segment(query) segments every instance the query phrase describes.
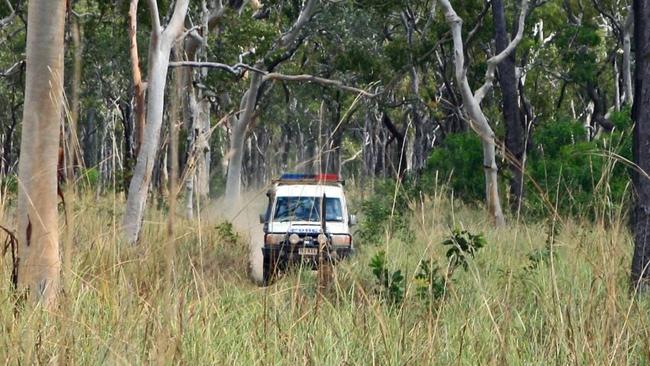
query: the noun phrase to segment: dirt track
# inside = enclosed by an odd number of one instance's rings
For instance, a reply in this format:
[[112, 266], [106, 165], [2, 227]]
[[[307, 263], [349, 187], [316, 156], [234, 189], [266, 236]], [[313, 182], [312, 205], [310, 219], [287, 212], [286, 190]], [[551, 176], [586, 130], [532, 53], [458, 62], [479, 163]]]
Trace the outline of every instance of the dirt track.
[[254, 280], [258, 282], [262, 282], [262, 268], [263, 258], [261, 248], [262, 248], [264, 236], [263, 227], [259, 222], [259, 214], [264, 212], [267, 204], [266, 189], [262, 189], [258, 191], [247, 192], [243, 194], [240, 204], [230, 207], [221, 200], [214, 203], [209, 213], [209, 217], [214, 217], [224, 219], [230, 221], [238, 232], [244, 237], [245, 242], [249, 243], [249, 273]]

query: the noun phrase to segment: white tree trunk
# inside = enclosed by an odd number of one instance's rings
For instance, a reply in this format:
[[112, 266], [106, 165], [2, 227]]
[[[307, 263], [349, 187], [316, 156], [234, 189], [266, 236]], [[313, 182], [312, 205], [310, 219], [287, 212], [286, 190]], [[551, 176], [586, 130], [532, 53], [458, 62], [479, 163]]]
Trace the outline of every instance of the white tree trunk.
[[65, 1], [33, 0], [28, 5], [27, 58], [26, 81], [19, 167], [19, 190], [17, 208], [18, 239], [19, 243], [18, 254], [18, 288], [28, 292], [28, 297], [33, 301], [39, 301], [47, 307], [51, 308], [55, 305], [60, 280], [59, 234], [58, 225], [57, 166], [63, 99], [63, 66]]
[[198, 103], [197, 108], [198, 113], [197, 118], [197, 127], [198, 131], [197, 140], [197, 167], [196, 173], [197, 185], [196, 189], [198, 196], [202, 199], [207, 199], [209, 192], [209, 184], [211, 157], [210, 139], [211, 133], [210, 110], [210, 102], [204, 98]]
[[188, 6], [189, 0], [180, 0], [176, 2], [174, 13], [170, 22], [164, 31], [160, 28], [157, 5], [155, 0], [150, 0], [149, 4], [152, 14], [153, 26], [151, 42], [149, 53], [149, 80], [148, 84], [146, 122], [142, 144], [138, 152], [137, 163], [130, 183], [125, 214], [123, 220], [124, 238], [128, 243], [133, 244], [137, 242], [141, 228], [151, 177], [160, 141], [160, 134], [163, 117], [164, 95], [170, 54], [173, 43], [181, 33]]
[[633, 102], [633, 92], [631, 64], [631, 40], [633, 32], [633, 14], [631, 6], [629, 12], [623, 31], [624, 31], [623, 40], [623, 75], [625, 98], [625, 105], [631, 106]]
[[[228, 165], [228, 173], [226, 182], [225, 197], [226, 202], [235, 203], [239, 201], [241, 196], [241, 177], [245, 135], [257, 103], [257, 95], [263, 81], [272, 80], [286, 76], [274, 73], [268, 73], [263, 76], [256, 72], [250, 72], [250, 85], [248, 90], [244, 95], [241, 100], [239, 117], [232, 127]], [[295, 42], [300, 31], [310, 20], [314, 13], [319, 2], [318, 0], [306, 0], [300, 13], [294, 24], [287, 32], [280, 36], [277, 42], [282, 50], [290, 46]], [[306, 75], [295, 75], [287, 78], [297, 78], [294, 80], [305, 80]], [[254, 66], [257, 70], [262, 70], [265, 65], [261, 62], [257, 62]]]
[[241, 177], [244, 146], [246, 131], [254, 112], [258, 95], [262, 80], [262, 75], [258, 73], [250, 73], [250, 83], [249, 88], [242, 98], [240, 105], [240, 113], [232, 127], [229, 156], [228, 171], [225, 192], [225, 198], [228, 203], [237, 203], [241, 195]]
[[[207, 70], [183, 70], [183, 88], [182, 95], [187, 95], [183, 99], [183, 104], [185, 125], [188, 131], [188, 157], [194, 166], [188, 173], [185, 184], [186, 188], [186, 217], [192, 220], [195, 200], [207, 199], [209, 192], [209, 182], [211, 158], [211, 153], [209, 140], [211, 135], [210, 114], [210, 103], [203, 95], [202, 91], [194, 86], [194, 75], [198, 76], [198, 82], [202, 83], [207, 75]], [[201, 20], [202, 30], [194, 30], [189, 33], [183, 44], [183, 49], [176, 54], [189, 61], [205, 60], [207, 56], [207, 45], [208, 37], [225, 13], [225, 8], [222, 1], [209, 1], [203, 0], [201, 4], [202, 12]]]
[[194, 175], [190, 174], [186, 179], [185, 186], [185, 217], [189, 220], [193, 220], [194, 218]]
[[515, 37], [507, 47], [500, 53], [490, 58], [487, 62], [487, 67], [485, 83], [473, 94], [466, 75], [462, 34], [462, 20], [456, 13], [448, 0], [439, 0], [452, 33], [454, 48], [455, 75], [463, 101], [463, 108], [468, 116], [471, 127], [479, 136], [483, 146], [485, 183], [487, 208], [497, 226], [505, 226], [505, 219], [502, 211], [498, 189], [497, 169], [495, 154], [495, 135], [488, 122], [480, 106], [481, 101], [492, 87], [496, 66], [512, 52], [523, 37], [524, 23], [528, 2], [523, 0], [519, 18], [518, 31]]
[[621, 100], [620, 79], [620, 75], [618, 63], [616, 58], [615, 58], [613, 64], [614, 72], [614, 76], [615, 98], [615, 109], [616, 111], [620, 111], [621, 107]]

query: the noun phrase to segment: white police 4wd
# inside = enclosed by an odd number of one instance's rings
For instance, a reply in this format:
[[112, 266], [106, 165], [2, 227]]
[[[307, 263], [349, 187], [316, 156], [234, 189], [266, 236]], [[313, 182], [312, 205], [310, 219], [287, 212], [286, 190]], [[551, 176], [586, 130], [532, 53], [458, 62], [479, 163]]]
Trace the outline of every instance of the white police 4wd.
[[346, 200], [343, 190], [343, 181], [336, 174], [284, 174], [274, 184], [267, 194], [269, 200], [266, 212], [260, 215], [260, 223], [264, 224], [264, 234], [262, 280], [263, 284], [268, 284], [278, 272], [284, 270], [292, 263], [301, 263], [315, 269], [324, 261], [334, 263], [348, 256], [354, 249], [350, 226], [356, 224], [356, 218], [348, 213]]

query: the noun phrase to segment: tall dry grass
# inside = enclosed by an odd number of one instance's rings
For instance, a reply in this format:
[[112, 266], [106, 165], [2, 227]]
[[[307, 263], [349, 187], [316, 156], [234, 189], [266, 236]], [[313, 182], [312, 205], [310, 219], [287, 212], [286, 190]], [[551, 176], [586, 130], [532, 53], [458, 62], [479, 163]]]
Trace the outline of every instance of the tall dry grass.
[[[167, 212], [151, 210], [147, 216], [141, 246], [129, 247], [121, 243], [119, 227], [123, 198], [111, 196], [98, 199], [82, 193], [68, 204], [74, 221], [70, 277], [57, 311], [25, 307], [16, 311], [9, 280], [10, 262], [2, 261], [0, 289], [0, 363], [11, 364], [301, 364], [333, 365], [350, 364], [454, 364], [558, 364], [637, 365], [650, 364], [650, 301], [635, 301], [628, 293], [628, 275], [632, 244], [623, 215], [614, 221], [556, 220], [554, 231], [552, 222], [512, 223], [504, 229], [494, 229], [481, 210], [453, 202], [442, 192], [413, 205], [410, 219], [416, 240], [407, 243], [389, 237], [385, 242], [360, 244], [357, 255], [334, 268], [334, 283], [324, 296], [318, 295], [316, 275], [310, 271], [295, 269], [267, 288], [256, 287], [247, 279], [248, 234], [231, 235], [213, 214], [196, 221], [175, 220], [174, 276], [166, 276], [168, 257], [166, 232]], [[432, 258], [444, 264], [444, 249], [440, 244], [454, 226], [485, 234], [488, 244], [470, 264], [468, 272], [459, 271], [442, 302], [425, 303], [416, 296], [411, 278], [422, 258]], [[368, 262], [378, 250], [385, 250], [391, 267], [407, 272], [406, 297], [400, 306], [390, 306], [379, 296]], [[532, 269], [529, 253], [546, 247], [553, 254]], [[0, 212], [11, 212], [11, 203], [4, 200]], [[3, 224], [12, 225], [6, 213]]]

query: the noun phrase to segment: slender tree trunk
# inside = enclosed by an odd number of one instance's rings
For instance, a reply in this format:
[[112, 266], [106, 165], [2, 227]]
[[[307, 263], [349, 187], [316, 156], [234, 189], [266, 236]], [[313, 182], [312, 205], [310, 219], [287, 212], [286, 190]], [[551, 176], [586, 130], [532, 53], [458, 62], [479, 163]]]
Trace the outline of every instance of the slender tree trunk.
[[78, 124], [80, 109], [80, 95], [82, 72], [83, 38], [83, 26], [76, 15], [71, 15], [72, 22], [71, 27], [71, 31], [74, 55], [71, 95], [70, 122], [69, 126], [67, 148], [68, 156], [67, 176], [67, 180], [70, 181], [74, 179], [74, 170], [78, 165], [81, 157], [78, 136]]
[[[181, 79], [179, 86], [183, 88], [178, 91], [178, 95], [182, 96], [182, 100], [184, 124], [186, 131], [186, 143], [187, 149], [185, 163], [186, 168], [189, 173], [194, 167], [194, 161], [193, 157], [194, 153], [196, 136], [196, 131], [194, 123], [196, 114], [196, 100], [192, 83], [193, 76], [193, 70], [182, 68], [176, 71]], [[185, 180], [185, 217], [189, 220], [193, 220], [194, 216], [194, 200], [195, 194], [194, 180], [195, 175], [193, 172], [186, 175]]]
[[129, 27], [130, 49], [130, 53], [134, 91], [135, 109], [135, 131], [134, 136], [135, 154], [138, 155], [139, 149], [142, 144], [144, 134], [145, 120], [145, 84], [142, 79], [140, 67], [137, 40], [137, 14], [138, 0], [131, 0], [129, 11]]
[[180, 117], [179, 108], [181, 96], [178, 93], [182, 88], [181, 74], [183, 70], [175, 70], [173, 76], [175, 91], [171, 97], [169, 125], [170, 134], [168, 151], [169, 155], [170, 173], [168, 203], [169, 211], [167, 219], [166, 268], [167, 282], [174, 283], [175, 278], [174, 274], [175, 252], [175, 237], [174, 230], [176, 211], [176, 203], [178, 192], [178, 164], [179, 157], [178, 150], [178, 128]]
[[242, 98], [240, 105], [240, 112], [238, 117], [233, 124], [230, 142], [230, 149], [229, 153], [230, 157], [228, 165], [228, 173], [226, 182], [225, 195], [226, 200], [231, 203], [235, 203], [240, 199], [241, 191], [242, 164], [244, 152], [244, 146], [246, 131], [254, 112], [258, 93], [261, 85], [262, 77], [259, 73], [251, 73], [249, 88]]
[[634, 17], [636, 61], [635, 74], [635, 88], [632, 118], [635, 123], [633, 145], [634, 160], [641, 172], [635, 171], [633, 175], [633, 184], [636, 197], [632, 223], [635, 243], [631, 274], [632, 286], [642, 292], [647, 292], [650, 287], [650, 181], [649, 175], [650, 171], [650, 23], [650, 3], [644, 0], [633, 0]]
[[97, 157], [98, 151], [96, 144], [98, 131], [97, 126], [95, 123], [95, 118], [96, 112], [94, 108], [89, 108], [86, 113], [85, 121], [83, 125], [84, 132], [83, 133], [83, 144], [84, 160], [87, 166], [90, 167], [96, 168]]
[[164, 95], [170, 55], [173, 43], [181, 33], [183, 24], [187, 11], [189, 0], [180, 0], [176, 3], [172, 19], [164, 31], [160, 27], [156, 2], [150, 2], [154, 24], [152, 32], [149, 56], [149, 80], [147, 98], [146, 124], [144, 131], [144, 137], [138, 153], [137, 161], [129, 189], [125, 214], [123, 219], [124, 237], [128, 243], [135, 244], [138, 239], [142, 223], [152, 173], [155, 163], [155, 158], [158, 151], [163, 115]]
[[[507, 57], [498, 65], [499, 78], [503, 101], [503, 113], [506, 126], [506, 149], [510, 153], [508, 161], [512, 176], [510, 180], [511, 207], [513, 212], [518, 212], [521, 205], [521, 201], [523, 196], [523, 173], [521, 169], [525, 149], [524, 140], [524, 127], [521, 122], [518, 101], [517, 84], [518, 86], [515, 70], [515, 49], [511, 54]], [[506, 23], [504, 6], [502, 0], [493, 0], [492, 5], [495, 33], [495, 42], [497, 54], [501, 52], [508, 46], [508, 34], [506, 28]]]
[[196, 150], [197, 155], [196, 159], [196, 181], [197, 185], [196, 189], [198, 197], [204, 200], [209, 196], [209, 182], [211, 158], [211, 151], [209, 142], [211, 126], [210, 123], [210, 102], [203, 98], [197, 104], [197, 108], [196, 125], [195, 129], [197, 134], [196, 139]]
[[619, 66], [618, 64], [617, 57], [615, 57], [613, 62], [614, 76], [615, 99], [615, 110], [620, 112], [621, 106], [620, 75]]
[[123, 139], [123, 150], [122, 157], [123, 161], [122, 184], [124, 191], [128, 193], [128, 187], [130, 182], [133, 163], [134, 161], [133, 133], [134, 129], [132, 105], [130, 101], [125, 101], [120, 103], [120, 107], [122, 119]]
[[632, 82], [631, 51], [631, 38], [634, 32], [634, 11], [630, 10], [624, 26], [623, 45], [623, 76], [625, 96], [625, 104], [630, 106], [633, 102], [633, 95], [634, 95]]
[[[487, 120], [480, 106], [480, 102], [491, 86], [491, 76], [493, 78], [494, 66], [499, 64], [508, 53], [502, 52], [488, 60], [488, 72], [486, 76], [486, 83], [473, 94], [467, 78], [464, 57], [464, 44], [462, 38], [462, 20], [456, 13], [448, 0], [440, 0], [446, 19], [451, 29], [454, 47], [454, 55], [455, 75], [463, 101], [463, 107], [470, 120], [470, 124], [475, 132], [479, 135], [483, 146], [485, 184], [487, 208], [497, 227], [505, 225], [505, 218], [502, 211], [498, 189], [497, 170], [495, 151], [495, 135]], [[508, 46], [514, 48], [521, 39], [523, 28], [523, 23], [527, 2], [523, 0], [524, 5], [521, 10], [519, 30], [517, 36]]]
[[65, 1], [33, 0], [28, 3], [27, 61], [25, 96], [21, 142], [21, 155], [19, 165], [19, 176], [20, 180], [17, 209], [18, 239], [19, 243], [18, 254], [19, 265], [18, 272], [18, 287], [28, 292], [28, 297], [34, 301], [39, 301], [49, 308], [54, 307], [59, 289], [60, 274], [59, 239], [57, 201], [57, 165], [62, 113], [64, 32], [65, 14]]

